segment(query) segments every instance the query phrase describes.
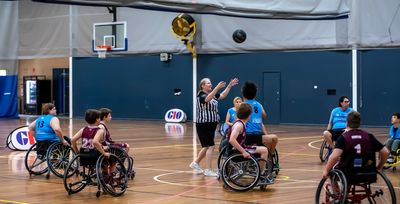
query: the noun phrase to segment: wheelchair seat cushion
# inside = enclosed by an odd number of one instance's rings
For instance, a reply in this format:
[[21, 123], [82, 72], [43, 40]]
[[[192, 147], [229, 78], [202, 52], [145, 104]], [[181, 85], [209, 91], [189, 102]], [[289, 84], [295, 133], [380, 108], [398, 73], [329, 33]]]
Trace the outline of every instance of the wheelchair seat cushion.
[[42, 141], [37, 141], [37, 145], [36, 150], [37, 155], [43, 158], [45, 157], [48, 149], [50, 145], [54, 143], [54, 141], [46, 140]]
[[96, 165], [97, 160], [101, 154], [100, 152], [94, 149], [81, 148], [80, 151], [80, 164], [83, 166], [91, 166]]

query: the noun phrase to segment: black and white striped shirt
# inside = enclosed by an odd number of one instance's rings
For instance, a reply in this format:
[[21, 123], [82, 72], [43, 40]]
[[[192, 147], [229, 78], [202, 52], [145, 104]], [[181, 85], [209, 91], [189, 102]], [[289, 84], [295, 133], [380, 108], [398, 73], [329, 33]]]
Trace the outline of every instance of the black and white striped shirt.
[[212, 98], [209, 102], [205, 102], [205, 98], [208, 97], [206, 93], [202, 91], [201, 90], [197, 96], [196, 111], [197, 109], [197, 117], [196, 122], [198, 123], [215, 122], [219, 122], [220, 119], [218, 111], [218, 102], [217, 100], [220, 96], [220, 94], [216, 94], [213, 99]]

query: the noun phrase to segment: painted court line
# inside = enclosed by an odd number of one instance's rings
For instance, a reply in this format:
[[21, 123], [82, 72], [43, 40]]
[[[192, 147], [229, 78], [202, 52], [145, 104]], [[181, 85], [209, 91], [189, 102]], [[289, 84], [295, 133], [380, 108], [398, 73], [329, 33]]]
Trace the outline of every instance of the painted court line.
[[15, 201], [7, 200], [1, 200], [0, 198], [0, 203], [13, 204], [27, 204], [29, 203]]

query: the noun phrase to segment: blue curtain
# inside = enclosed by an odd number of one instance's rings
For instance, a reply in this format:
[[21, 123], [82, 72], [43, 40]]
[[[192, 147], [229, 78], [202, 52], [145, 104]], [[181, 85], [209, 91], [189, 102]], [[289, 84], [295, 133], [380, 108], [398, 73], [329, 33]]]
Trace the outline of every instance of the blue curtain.
[[12, 76], [0, 76], [0, 118], [17, 118], [18, 116], [18, 106], [17, 87], [17, 83], [18, 77], [14, 75]]

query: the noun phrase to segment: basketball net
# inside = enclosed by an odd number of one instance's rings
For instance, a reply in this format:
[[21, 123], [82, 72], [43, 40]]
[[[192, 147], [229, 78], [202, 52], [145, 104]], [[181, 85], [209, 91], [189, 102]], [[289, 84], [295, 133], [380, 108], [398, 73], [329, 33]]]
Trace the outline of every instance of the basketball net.
[[99, 45], [101, 46], [96, 46], [98, 55], [98, 58], [102, 59], [106, 58], [106, 55], [109, 50], [110, 52], [112, 47], [108, 45]]

